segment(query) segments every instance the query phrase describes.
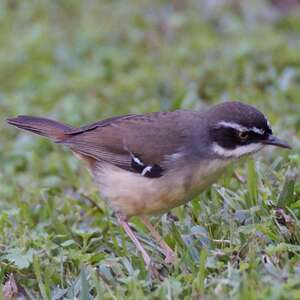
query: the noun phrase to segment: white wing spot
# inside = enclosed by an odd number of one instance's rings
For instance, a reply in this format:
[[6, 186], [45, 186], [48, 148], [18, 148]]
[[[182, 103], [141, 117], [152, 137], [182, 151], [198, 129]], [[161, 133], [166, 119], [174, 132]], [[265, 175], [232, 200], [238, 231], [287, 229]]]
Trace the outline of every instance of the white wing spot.
[[141, 166], [144, 166], [143, 162], [137, 157], [133, 155], [135, 154], [131, 153], [130, 154], [131, 156], [135, 163], [136, 163]]
[[152, 166], [148, 166], [144, 168], [141, 174], [143, 176], [144, 176], [148, 173], [146, 172], [151, 172], [152, 168]]

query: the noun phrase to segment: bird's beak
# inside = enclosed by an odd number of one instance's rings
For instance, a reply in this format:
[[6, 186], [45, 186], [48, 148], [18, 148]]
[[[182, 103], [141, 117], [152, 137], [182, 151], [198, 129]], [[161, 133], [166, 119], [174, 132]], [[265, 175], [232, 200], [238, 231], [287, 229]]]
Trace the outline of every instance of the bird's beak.
[[263, 144], [272, 145], [284, 148], [291, 149], [293, 148], [287, 143], [287, 142], [280, 139], [272, 135], [268, 135], [270, 136], [265, 140], [264, 139]]

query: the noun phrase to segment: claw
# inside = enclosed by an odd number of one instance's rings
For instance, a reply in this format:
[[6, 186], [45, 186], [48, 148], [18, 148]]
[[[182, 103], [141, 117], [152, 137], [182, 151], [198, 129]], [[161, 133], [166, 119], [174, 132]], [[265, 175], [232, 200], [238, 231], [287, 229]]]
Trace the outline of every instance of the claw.
[[160, 234], [150, 222], [146, 216], [141, 216], [140, 219], [148, 229], [159, 245], [160, 245], [162, 253], [165, 255], [165, 260], [163, 261], [167, 264], [174, 264], [176, 260], [176, 255], [175, 253], [168, 245], [163, 239]]
[[152, 280], [157, 280], [162, 281], [163, 279], [163, 278], [160, 273], [158, 269], [152, 261], [151, 261], [149, 265], [147, 266], [146, 266]]
[[173, 265], [175, 263], [176, 259], [176, 254], [172, 251], [167, 251], [165, 254], [165, 258], [164, 262], [167, 264]]

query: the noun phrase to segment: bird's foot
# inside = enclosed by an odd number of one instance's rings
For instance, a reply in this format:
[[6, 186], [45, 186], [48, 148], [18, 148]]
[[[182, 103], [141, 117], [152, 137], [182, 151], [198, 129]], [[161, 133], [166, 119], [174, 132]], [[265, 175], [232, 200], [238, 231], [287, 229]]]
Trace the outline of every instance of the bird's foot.
[[160, 274], [159, 270], [155, 264], [151, 261], [146, 265], [147, 272], [148, 271], [150, 276], [152, 280], [158, 280], [162, 281], [163, 279], [162, 275]]
[[165, 258], [164, 262], [167, 264], [173, 265], [175, 262], [177, 257], [175, 253], [175, 252], [170, 249], [169, 249], [163, 254], [165, 254]]

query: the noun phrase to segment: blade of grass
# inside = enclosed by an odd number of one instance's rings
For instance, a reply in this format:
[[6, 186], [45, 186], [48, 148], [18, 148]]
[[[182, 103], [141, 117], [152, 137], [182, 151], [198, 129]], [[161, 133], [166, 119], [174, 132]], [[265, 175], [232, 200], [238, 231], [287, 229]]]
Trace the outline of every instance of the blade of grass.
[[198, 273], [196, 278], [193, 283], [193, 288], [195, 296], [200, 299], [203, 294], [204, 296], [205, 290], [205, 278], [206, 268], [206, 264], [208, 253], [206, 248], [203, 248], [200, 254], [200, 263]]
[[42, 298], [42, 299], [46, 300], [50, 300], [50, 296], [49, 290], [44, 283], [42, 279], [40, 264], [39, 258], [35, 257], [37, 258], [34, 258], [33, 263], [34, 272], [37, 279], [39, 288]]
[[253, 159], [248, 159], [247, 162], [247, 181], [248, 189], [247, 204], [248, 208], [255, 206], [258, 204], [258, 198], [257, 179], [257, 175], [255, 165], [255, 163]]
[[289, 168], [286, 173], [286, 176], [284, 184], [281, 192], [278, 198], [277, 202], [277, 206], [284, 208], [284, 207], [288, 206], [294, 202], [294, 191], [295, 183], [297, 179], [298, 173], [297, 169], [293, 168]]
[[79, 299], [82, 300], [86, 300], [90, 299], [89, 292], [89, 285], [86, 274], [85, 269], [85, 267], [82, 267], [80, 277], [81, 284], [80, 297]]

